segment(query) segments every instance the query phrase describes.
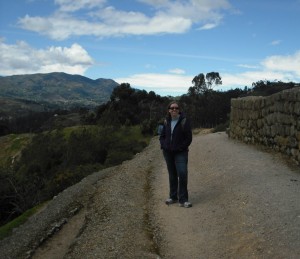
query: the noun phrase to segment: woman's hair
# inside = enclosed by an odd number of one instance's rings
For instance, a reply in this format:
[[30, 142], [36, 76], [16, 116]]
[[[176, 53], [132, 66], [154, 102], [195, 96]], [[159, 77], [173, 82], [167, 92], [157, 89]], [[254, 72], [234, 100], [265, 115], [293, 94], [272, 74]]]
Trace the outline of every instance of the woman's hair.
[[171, 105], [173, 104], [177, 104], [179, 108], [180, 111], [180, 106], [178, 102], [176, 101], [172, 101], [168, 104], [168, 108], [167, 109], [169, 110]]
[[172, 104], [177, 104], [177, 105], [179, 109], [179, 115], [181, 112], [180, 106], [178, 102], [174, 100], [175, 101], [172, 101], [168, 104], [167, 109], [167, 117], [171, 117], [170, 112], [169, 114], [169, 110]]

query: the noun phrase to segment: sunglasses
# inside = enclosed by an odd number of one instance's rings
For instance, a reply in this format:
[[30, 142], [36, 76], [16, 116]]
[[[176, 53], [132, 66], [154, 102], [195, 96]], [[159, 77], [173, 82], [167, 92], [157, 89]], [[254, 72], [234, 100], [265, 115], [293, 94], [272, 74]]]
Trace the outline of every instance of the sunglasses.
[[179, 110], [179, 107], [171, 107], [168, 109], [173, 110]]

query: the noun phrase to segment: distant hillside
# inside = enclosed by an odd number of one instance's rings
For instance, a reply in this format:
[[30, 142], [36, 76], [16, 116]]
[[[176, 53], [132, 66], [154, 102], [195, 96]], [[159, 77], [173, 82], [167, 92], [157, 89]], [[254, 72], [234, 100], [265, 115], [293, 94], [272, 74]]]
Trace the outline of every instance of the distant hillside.
[[62, 109], [66, 109], [78, 106], [91, 107], [95, 107], [108, 101], [113, 90], [119, 84], [110, 79], [101, 79], [93, 80], [83, 76], [77, 75], [72, 75], [64, 73], [60, 73], [54, 72], [56, 73], [23, 75], [19, 75], [0, 77], [0, 97], [5, 98], [6, 102], [10, 99], [21, 99], [44, 105], [51, 107], [56, 106]]
[[18, 99], [6, 98], [0, 97], [0, 121], [4, 118], [10, 119], [12, 118], [28, 116], [30, 113], [35, 112], [44, 112], [48, 110], [49, 108], [44, 106], [44, 105], [31, 101], [24, 100]]

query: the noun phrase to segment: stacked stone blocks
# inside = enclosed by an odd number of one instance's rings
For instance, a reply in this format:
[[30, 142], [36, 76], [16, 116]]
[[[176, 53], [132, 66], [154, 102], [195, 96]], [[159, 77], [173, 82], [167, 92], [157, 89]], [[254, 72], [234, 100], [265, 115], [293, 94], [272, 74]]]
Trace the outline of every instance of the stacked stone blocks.
[[283, 91], [266, 97], [256, 96], [252, 96], [243, 98], [231, 99], [231, 106], [229, 137], [241, 140], [247, 143], [258, 144], [264, 145], [288, 155], [299, 164], [300, 162], [300, 88], [298, 87], [292, 89]]

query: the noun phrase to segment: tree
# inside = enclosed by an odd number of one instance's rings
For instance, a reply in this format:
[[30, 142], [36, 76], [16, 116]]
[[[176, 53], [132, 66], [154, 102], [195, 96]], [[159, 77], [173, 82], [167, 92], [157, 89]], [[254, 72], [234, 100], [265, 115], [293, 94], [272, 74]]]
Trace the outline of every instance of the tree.
[[201, 73], [199, 74], [193, 78], [192, 82], [194, 85], [194, 87], [191, 87], [189, 90], [190, 93], [199, 94], [200, 94], [206, 91], [207, 88], [204, 75], [205, 74]]
[[207, 80], [206, 84], [207, 90], [211, 91], [214, 86], [217, 85], [221, 85], [222, 83], [221, 77], [218, 72], [211, 72], [206, 74], [206, 80]]
[[215, 85], [219, 85], [222, 84], [221, 77], [218, 72], [209, 72], [211, 73], [207, 73], [205, 77], [203, 73], [201, 73], [199, 74], [193, 78], [192, 83], [195, 85], [191, 87], [190, 87], [188, 91], [189, 95], [192, 96], [201, 94], [206, 93], [212, 90]]
[[121, 83], [120, 85], [115, 88], [114, 89], [111, 95], [111, 101], [125, 100], [130, 98], [134, 92], [134, 89], [131, 88], [130, 84], [126, 83]]

